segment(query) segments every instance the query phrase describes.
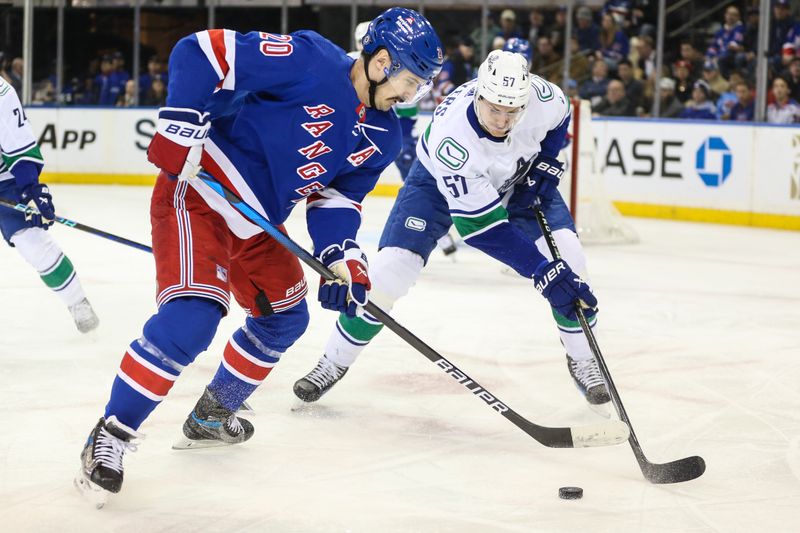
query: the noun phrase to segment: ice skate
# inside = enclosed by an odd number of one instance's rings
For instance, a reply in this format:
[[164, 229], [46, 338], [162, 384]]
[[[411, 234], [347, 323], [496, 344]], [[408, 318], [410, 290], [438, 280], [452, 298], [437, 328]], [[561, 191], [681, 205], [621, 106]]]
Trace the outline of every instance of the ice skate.
[[83, 298], [80, 302], [68, 307], [69, 311], [73, 318], [77, 329], [82, 333], [87, 333], [95, 329], [99, 324], [99, 320], [87, 298]]
[[102, 417], [90, 434], [81, 455], [81, 466], [74, 480], [74, 485], [83, 496], [99, 509], [105, 505], [109, 494], [117, 493], [121, 490], [123, 479], [123, 468], [122, 461], [126, 450], [135, 451], [137, 446], [132, 439], [144, 437], [138, 433], [118, 422], [113, 416], [106, 420]]
[[600, 372], [597, 362], [594, 358], [581, 361], [575, 361], [567, 354], [568, 369], [578, 389], [585, 398], [591, 409], [602, 416], [608, 418], [611, 416], [610, 409], [610, 397], [605, 383]]
[[226, 408], [219, 403], [210, 390], [207, 387], [182, 427], [184, 437], [173, 445], [173, 449], [179, 450], [214, 447], [245, 442], [254, 434], [254, 427], [249, 421], [237, 417], [235, 412]]
[[296, 396], [305, 402], [312, 402], [316, 401], [336, 384], [346, 373], [348, 368], [337, 365], [328, 359], [324, 354], [314, 369], [305, 376], [296, 382], [293, 389]]

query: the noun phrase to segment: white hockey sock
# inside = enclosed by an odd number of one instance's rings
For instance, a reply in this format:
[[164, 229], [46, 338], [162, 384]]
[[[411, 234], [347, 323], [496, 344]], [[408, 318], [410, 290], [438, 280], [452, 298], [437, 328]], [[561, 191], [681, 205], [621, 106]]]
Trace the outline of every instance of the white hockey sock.
[[[408, 250], [394, 247], [381, 249], [370, 261], [369, 274], [372, 285], [369, 300], [388, 313], [398, 299], [406, 295], [417, 279], [424, 265], [421, 256]], [[326, 346], [325, 353], [328, 359], [340, 366], [349, 367], [372, 339], [381, 331], [383, 325], [367, 313], [363, 317], [351, 318], [341, 314]]]
[[40, 228], [36, 227], [19, 231], [12, 237], [11, 241], [22, 257], [32, 266], [36, 269], [44, 283], [68, 306], [72, 306], [85, 298], [85, 294], [72, 264], [68, 257], [64, 255], [60, 248], [55, 241], [47, 232]]

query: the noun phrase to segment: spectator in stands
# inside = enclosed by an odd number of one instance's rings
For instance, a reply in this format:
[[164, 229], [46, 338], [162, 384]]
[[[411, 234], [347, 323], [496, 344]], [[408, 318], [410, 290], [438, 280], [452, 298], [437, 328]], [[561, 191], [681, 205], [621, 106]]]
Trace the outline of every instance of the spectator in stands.
[[691, 39], [688, 39], [681, 42], [680, 49], [680, 59], [689, 63], [691, 72], [695, 75], [698, 75], [702, 70], [704, 62], [704, 57], [697, 49]]
[[767, 122], [778, 124], [795, 124], [800, 122], [800, 104], [795, 100], [790, 98], [788, 84], [786, 80], [780, 77], [776, 77], [773, 81], [772, 86], [772, 91], [774, 98], [774, 102], [770, 104], [767, 109]]
[[722, 76], [715, 62], [711, 61], [706, 61], [703, 67], [703, 79], [707, 82], [713, 93], [720, 95], [728, 91], [730, 86], [728, 81]]
[[96, 77], [94, 82], [96, 93], [96, 104], [103, 106], [115, 106], [118, 100], [125, 90], [125, 86], [130, 77], [124, 70], [120, 70], [124, 65], [124, 59], [121, 53], [118, 52], [113, 55], [106, 55], [101, 58], [100, 68], [100, 72]]
[[616, 25], [622, 30], [626, 30], [630, 24], [630, 20], [632, 5], [631, 0], [607, 0], [604, 5], [602, 11], [603, 15], [608, 14], [612, 16]]
[[711, 90], [707, 82], [703, 80], [697, 80], [694, 84], [692, 94], [692, 98], [686, 102], [684, 109], [680, 115], [680, 118], [697, 119], [716, 119], [716, 110], [714, 102], [710, 101]]
[[506, 9], [501, 13], [500, 20], [500, 31], [495, 35], [502, 37], [506, 41], [511, 38], [523, 38], [523, 37], [516, 23], [516, 15], [512, 9]]
[[742, 122], [753, 121], [754, 117], [754, 106], [752, 90], [748, 83], [744, 82], [739, 82], [734, 88], [737, 98], [737, 102], [731, 109], [729, 120]]
[[716, 34], [706, 53], [707, 57], [716, 62], [723, 76], [727, 77], [729, 71], [735, 68], [742, 68], [746, 66], [746, 61], [744, 45], [744, 27], [738, 7], [731, 5], [726, 8], [724, 18], [724, 25]]
[[162, 80], [157, 78], [152, 81], [151, 88], [147, 91], [141, 105], [157, 107], [162, 107], [166, 105], [167, 87], [166, 83]]
[[488, 54], [488, 50], [492, 50], [491, 46], [495, 36], [502, 31], [500, 26], [498, 26], [493, 15], [490, 11], [487, 11], [486, 17], [487, 29], [487, 41], [483, 47], [482, 42], [482, 29], [480, 24], [471, 32], [469, 36], [476, 45], [477, 49], [481, 49], [481, 56], [483, 57]]
[[537, 42], [537, 48], [533, 55], [533, 59], [531, 63], [531, 72], [539, 75], [549, 80], [556, 75], [561, 59], [560, 54], [555, 51], [548, 36], [541, 36]]
[[635, 79], [634, 76], [633, 66], [629, 60], [623, 59], [618, 63], [617, 70], [617, 74], [625, 89], [625, 93], [632, 107], [638, 111], [644, 104], [644, 87], [641, 81]]
[[579, 98], [578, 87], [578, 82], [574, 79], [569, 79], [567, 83], [566, 94], [568, 98], [573, 99]]
[[635, 116], [635, 111], [625, 95], [625, 88], [621, 81], [617, 80], [612, 80], [608, 83], [606, 95], [602, 98], [598, 104], [592, 107], [593, 114], [605, 116]]
[[641, 71], [641, 78], [647, 79], [649, 80], [654, 78], [655, 74], [655, 64], [656, 56], [653, 38], [648, 35], [646, 35], [639, 38], [637, 45], [638, 56], [639, 56], [636, 67]]
[[731, 71], [729, 82], [730, 86], [726, 92], [721, 93], [717, 99], [716, 107], [717, 109], [716, 114], [718, 120], [728, 120], [730, 117], [731, 111], [733, 107], [737, 102], [737, 97], [735, 92], [732, 88], [737, 84], [744, 81], [742, 74], [738, 71]]
[[676, 83], [675, 94], [676, 98], [682, 103], [686, 103], [691, 98], [695, 79], [691, 76], [690, 63], [684, 60], [679, 60], [673, 64], [672, 73]]
[[[573, 35], [570, 39], [570, 48], [571, 52], [569, 77], [577, 81], [579, 84], [590, 77], [591, 71], [591, 63], [586, 54], [581, 52], [578, 43], [577, 37]], [[562, 66], [556, 70], [563, 71], [563, 60], [562, 62]]]
[[[554, 17], [554, 21], [545, 31], [544, 35], [550, 37], [553, 47], [557, 50], [563, 50], [566, 31], [567, 7], [562, 6], [556, 10]], [[532, 40], [529, 42], [537, 42]]]
[[615, 71], [619, 61], [627, 57], [629, 50], [629, 40], [626, 34], [618, 28], [613, 16], [609, 13], [605, 13], [602, 17], [599, 38], [600, 47], [597, 53], [597, 58], [605, 61], [609, 66], [611, 71]]
[[599, 27], [594, 23], [593, 16], [591, 9], [585, 6], [581, 6], [577, 11], [576, 17], [577, 23], [576, 33], [581, 51], [585, 51], [594, 52], [600, 48], [599, 37]]
[[790, 90], [790, 97], [800, 102], [800, 57], [793, 57], [788, 67], [781, 75], [787, 82]]
[[532, 8], [529, 13], [529, 19], [530, 27], [528, 33], [528, 41], [532, 43], [536, 43], [539, 37], [544, 35], [548, 35], [544, 26], [545, 20], [544, 12], [539, 8]]
[[135, 99], [137, 90], [134, 80], [128, 80], [125, 85], [125, 89], [123, 93], [119, 95], [116, 105], [118, 107], [132, 107], [136, 105]]
[[770, 25], [770, 36], [768, 52], [770, 65], [778, 72], [782, 66], [786, 66], [796, 54], [796, 46], [800, 43], [795, 42], [796, 37], [800, 37], [800, 25], [791, 15], [791, 8], [789, 0], [775, 0], [773, 7], [773, 18]]
[[139, 76], [140, 92], [140, 100], [143, 99], [147, 91], [151, 88], [153, 80], [158, 79], [162, 80], [166, 86], [168, 83], [168, 77], [165, 66], [160, 57], [153, 55], [148, 59], [147, 68], [147, 72]]
[[24, 63], [22, 57], [16, 57], [11, 62], [10, 67], [6, 71], [6, 80], [14, 89], [21, 98], [22, 93], [23, 77], [24, 77], [23, 73]]
[[607, 64], [603, 61], [596, 60], [592, 67], [592, 77], [581, 84], [579, 92], [582, 99], [590, 100], [593, 107], [598, 104], [607, 93], [607, 89], [609, 84], [608, 68]]
[[660, 118], [679, 118], [684, 109], [684, 105], [675, 97], [675, 88], [676, 84], [674, 80], [666, 77], [662, 77], [659, 82], [660, 88], [660, 97], [661, 101], [660, 110]]
[[441, 70], [435, 81], [436, 85], [436, 92], [438, 96], [443, 97], [462, 84], [473, 78], [473, 68], [471, 62], [474, 56], [474, 50], [472, 40], [468, 37], [463, 38], [452, 35], [445, 40], [445, 59]]
[[490, 51], [497, 50], [502, 50], [505, 45], [506, 40], [501, 36], [497, 35], [499, 36], [494, 37], [490, 45]]

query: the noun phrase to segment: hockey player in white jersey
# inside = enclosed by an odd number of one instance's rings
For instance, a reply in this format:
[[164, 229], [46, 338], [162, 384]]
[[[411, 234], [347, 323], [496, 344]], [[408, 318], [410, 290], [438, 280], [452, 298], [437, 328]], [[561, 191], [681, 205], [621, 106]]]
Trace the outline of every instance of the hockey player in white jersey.
[[[556, 158], [564, 142], [571, 114], [569, 101], [558, 87], [528, 72], [525, 57], [508, 51], [493, 51], [480, 67], [477, 79], [459, 86], [436, 109], [431, 123], [417, 145], [417, 158], [392, 209], [379, 244], [379, 251], [370, 261], [372, 289], [369, 299], [387, 311], [414, 285], [437, 241], [453, 224], [466, 243], [503, 262], [525, 278], [529, 278], [551, 306], [561, 340], [567, 352], [567, 365], [574, 382], [591, 406], [602, 413], [610, 398], [575, 313], [575, 303], [581, 304], [592, 327], [596, 324], [596, 300], [588, 284], [580, 276], [585, 273], [585, 259], [571, 216], [557, 189], [563, 166]], [[321, 359], [313, 370], [295, 383], [294, 392], [303, 401], [315, 402], [343, 377], [363, 349], [379, 332], [383, 325], [368, 314], [353, 319], [341, 314]], [[564, 259], [554, 261], [541, 234], [531, 206], [539, 200]]]
[[85, 333], [97, 328], [99, 321], [85, 295], [72, 263], [46, 230], [53, 224], [55, 213], [51, 195], [47, 186], [38, 180], [44, 164], [39, 148], [19, 99], [13, 88], [0, 77], [0, 198], [35, 208], [39, 214], [31, 215], [5, 207], [0, 207], [0, 231], [8, 244], [16, 249], [19, 253], [39, 274], [42, 280], [67, 306], [79, 331]]

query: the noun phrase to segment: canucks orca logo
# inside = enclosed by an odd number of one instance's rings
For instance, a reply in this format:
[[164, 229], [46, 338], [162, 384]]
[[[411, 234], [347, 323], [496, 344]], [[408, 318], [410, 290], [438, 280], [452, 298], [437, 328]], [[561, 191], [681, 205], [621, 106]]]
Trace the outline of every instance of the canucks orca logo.
[[498, 193], [502, 195], [527, 176], [533, 164], [533, 157], [526, 161], [524, 158], [520, 157], [517, 161], [517, 167], [512, 176], [507, 179], [498, 189]]
[[[721, 137], [709, 137], [699, 147], [696, 154], [696, 163], [695, 167], [698, 174], [707, 187], [720, 187], [727, 179], [730, 175], [732, 170], [732, 154], [729, 148], [725, 142]], [[716, 151], [719, 155], [714, 154]]]

